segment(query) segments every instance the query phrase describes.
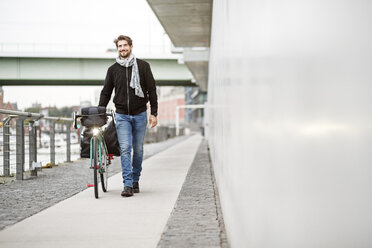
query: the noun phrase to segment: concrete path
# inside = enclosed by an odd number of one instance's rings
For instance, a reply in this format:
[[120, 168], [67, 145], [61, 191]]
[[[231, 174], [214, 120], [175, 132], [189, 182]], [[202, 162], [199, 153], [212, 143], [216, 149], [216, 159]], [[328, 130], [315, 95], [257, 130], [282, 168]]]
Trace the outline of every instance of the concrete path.
[[100, 198], [95, 200], [92, 187], [39, 213], [1, 231], [0, 236], [0, 247], [4, 248], [9, 247], [65, 247], [87, 247], [91, 248], [98, 247], [156, 247], [165, 226], [176, 201], [187, 173], [196, 153], [201, 140], [201, 135], [194, 136], [144, 161], [142, 178], [140, 183], [141, 193], [129, 198], [124, 198], [120, 196], [123, 187], [120, 173], [109, 179], [109, 192], [105, 193], [100, 191]]
[[[0, 183], [0, 231], [6, 227], [10, 226], [31, 216], [66, 199], [87, 189], [87, 184], [92, 184], [92, 173], [89, 169], [89, 159], [78, 159], [77, 161], [71, 162], [60, 163], [52, 168], [39, 171], [37, 177], [25, 176], [25, 180], [15, 180], [14, 177], [10, 178], [0, 178], [0, 181], [6, 179], [6, 183]], [[179, 136], [161, 142], [146, 144], [144, 146], [144, 159], [147, 159], [191, 137], [192, 136]], [[120, 157], [115, 157], [110, 166], [109, 177], [121, 172]]]

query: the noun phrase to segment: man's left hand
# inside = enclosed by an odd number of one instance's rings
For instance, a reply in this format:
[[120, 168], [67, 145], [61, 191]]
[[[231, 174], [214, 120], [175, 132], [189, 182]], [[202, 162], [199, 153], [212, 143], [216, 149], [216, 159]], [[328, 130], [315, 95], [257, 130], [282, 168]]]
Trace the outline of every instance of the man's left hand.
[[156, 116], [152, 115], [150, 115], [149, 123], [151, 128], [155, 127], [158, 123], [157, 118]]

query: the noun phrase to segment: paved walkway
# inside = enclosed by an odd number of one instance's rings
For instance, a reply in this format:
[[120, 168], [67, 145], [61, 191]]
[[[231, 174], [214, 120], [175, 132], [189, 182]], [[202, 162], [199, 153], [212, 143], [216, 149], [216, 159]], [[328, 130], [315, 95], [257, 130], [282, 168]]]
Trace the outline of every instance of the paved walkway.
[[[199, 135], [194, 135], [188, 139], [144, 161], [144, 168], [141, 183], [141, 193], [129, 198], [121, 198], [122, 183], [120, 172], [109, 179], [109, 193], [100, 192], [100, 199], [96, 200], [93, 195], [93, 189], [88, 189], [16, 224], [5, 229], [0, 232], [0, 247], [7, 247], [145, 247], [168, 246], [158, 241], [165, 238], [170, 228], [163, 229], [169, 225], [170, 215], [176, 213], [173, 209], [190, 166], [194, 160], [195, 155], [202, 139]], [[216, 222], [219, 229], [217, 239], [223, 237], [220, 223], [222, 216]], [[203, 247], [220, 247], [218, 242]], [[201, 247], [196, 244], [183, 247]]]
[[[71, 163], [63, 163], [51, 169], [44, 169], [38, 173], [38, 177], [29, 177], [25, 180], [21, 181], [17, 181], [13, 178], [11, 181], [4, 184], [0, 184], [0, 230], [16, 223], [41, 211], [86, 189], [88, 184], [92, 184], [92, 172], [88, 169], [89, 159], [82, 159]], [[189, 136], [179, 136], [162, 142], [145, 144], [144, 149], [144, 160], [172, 146], [189, 138]], [[114, 175], [121, 172], [120, 157], [115, 157], [109, 171], [110, 176]]]

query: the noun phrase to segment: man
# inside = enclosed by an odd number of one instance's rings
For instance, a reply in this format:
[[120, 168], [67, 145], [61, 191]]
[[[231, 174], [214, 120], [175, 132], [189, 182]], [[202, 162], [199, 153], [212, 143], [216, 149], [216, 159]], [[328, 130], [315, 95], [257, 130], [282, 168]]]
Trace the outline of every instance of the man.
[[[116, 63], [109, 67], [100, 97], [99, 106], [106, 106], [110, 100], [113, 89], [115, 89], [115, 95], [113, 101], [116, 108], [116, 127], [121, 153], [121, 161], [124, 189], [120, 195], [127, 197], [133, 196], [133, 193], [139, 193], [139, 181], [142, 169], [143, 151], [143, 146], [147, 122], [146, 104], [150, 100], [151, 112], [149, 123], [151, 128], [157, 126], [157, 110], [158, 106], [155, 81], [148, 63], [142, 60], [136, 58], [132, 52], [133, 47], [131, 37], [120, 35], [114, 42], [117, 48], [118, 56], [116, 59]], [[131, 150], [133, 146], [133, 159], [131, 159]]]

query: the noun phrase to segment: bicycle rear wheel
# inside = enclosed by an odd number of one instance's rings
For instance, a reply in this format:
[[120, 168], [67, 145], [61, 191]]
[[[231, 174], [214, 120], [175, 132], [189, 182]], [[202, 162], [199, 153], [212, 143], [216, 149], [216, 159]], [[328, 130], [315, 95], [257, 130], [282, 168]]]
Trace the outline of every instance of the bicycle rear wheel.
[[93, 154], [93, 169], [94, 187], [94, 192], [95, 198], [99, 199], [98, 198], [99, 196], [98, 193], [98, 176], [97, 178], [98, 170], [97, 171], [98, 163], [98, 152], [97, 139], [94, 135], [93, 140], [93, 146], [92, 150]]

